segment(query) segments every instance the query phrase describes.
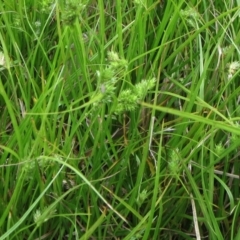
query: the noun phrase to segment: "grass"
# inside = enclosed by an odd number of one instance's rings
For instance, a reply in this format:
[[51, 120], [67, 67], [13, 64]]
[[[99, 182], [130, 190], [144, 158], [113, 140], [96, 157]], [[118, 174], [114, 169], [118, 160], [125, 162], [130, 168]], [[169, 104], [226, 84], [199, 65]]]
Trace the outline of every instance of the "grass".
[[170, 239], [239, 239], [240, 202], [239, 197], [239, 149], [240, 145], [239, 114], [239, 40], [239, 6], [233, 1], [155, 1], [119, 1], [84, 0], [52, 1], [9, 0], [0, 2], [0, 118], [0, 239], [119, 239], [129, 240]]

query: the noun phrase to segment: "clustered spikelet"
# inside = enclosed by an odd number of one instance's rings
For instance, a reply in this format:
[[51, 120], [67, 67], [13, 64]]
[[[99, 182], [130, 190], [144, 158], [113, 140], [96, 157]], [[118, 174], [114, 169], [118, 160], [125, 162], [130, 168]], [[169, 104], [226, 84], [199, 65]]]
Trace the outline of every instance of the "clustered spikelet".
[[48, 221], [56, 212], [56, 209], [48, 209], [46, 206], [42, 211], [38, 209], [35, 212], [33, 216], [34, 222], [36, 224], [39, 226], [44, 222]]
[[54, 2], [53, 0], [44, 0], [41, 2], [42, 8], [41, 6], [41, 10], [43, 13], [47, 13], [47, 15], [50, 11], [51, 12]]
[[147, 1], [145, 0], [134, 0], [134, 4], [137, 6], [147, 8]]
[[0, 51], [0, 71], [5, 70], [3, 69], [8, 69], [12, 67], [14, 63], [14, 61], [10, 59], [7, 53], [5, 52]]
[[148, 195], [148, 193], [146, 189], [145, 189], [140, 193], [139, 194], [137, 199], [137, 203], [139, 207], [141, 206], [146, 199]]
[[224, 147], [221, 141], [219, 144], [215, 145], [215, 151], [217, 155], [221, 155], [224, 151]]
[[239, 61], [235, 61], [231, 63], [228, 65], [228, 79], [230, 80], [237, 71], [238, 71], [240, 67], [240, 63]]
[[145, 79], [143, 80], [134, 87], [134, 91], [135, 93], [139, 98], [140, 99], [144, 99], [146, 96], [149, 90], [153, 88], [155, 86], [156, 80], [155, 78], [151, 78], [153, 79], [145, 80]]
[[134, 88], [130, 89], [127, 89], [122, 91], [120, 94], [118, 98], [118, 103], [115, 111], [118, 115], [119, 114], [125, 111], [131, 111], [135, 110], [139, 102], [145, 98], [149, 90], [153, 88], [155, 85], [156, 80], [157, 79], [153, 78], [148, 80], [143, 80], [139, 83], [132, 87]]
[[46, 157], [41, 156], [36, 159], [34, 159], [27, 161], [26, 162], [23, 167], [23, 171], [25, 172], [25, 180], [28, 181], [34, 178], [33, 174], [32, 174], [34, 170], [35, 170], [37, 166], [41, 169], [41, 171], [45, 172], [49, 167], [56, 167], [56, 165], [58, 165], [57, 161], [54, 161], [54, 158], [58, 158], [61, 159], [61, 157], [57, 155], [55, 155], [54, 154], [53, 159], [49, 158], [44, 158]]
[[200, 20], [199, 13], [195, 10], [197, 9], [191, 8], [187, 9], [189, 10], [181, 10], [180, 13], [182, 17], [182, 18], [186, 20], [187, 24], [195, 29], [199, 28], [198, 27], [198, 23]]
[[6, 65], [5, 57], [3, 52], [0, 51], [0, 65], [1, 67], [5, 67]]
[[67, 0], [65, 3], [61, 17], [63, 22], [69, 25], [72, 25], [75, 21], [76, 20], [80, 18], [82, 12], [85, 8], [88, 1], [71, 0]]
[[138, 96], [134, 94], [133, 93], [130, 89], [126, 89], [128, 90], [123, 90], [120, 94], [118, 98], [118, 101], [116, 111], [115, 111], [117, 114], [125, 111], [133, 111], [136, 107], [138, 99]]
[[[120, 58], [118, 54], [113, 51], [109, 51], [107, 54], [108, 63], [106, 67], [101, 70], [97, 71], [97, 76], [99, 84], [98, 93], [102, 95], [100, 102], [95, 103], [95, 107], [103, 103], [109, 103], [113, 101], [114, 96], [116, 96], [116, 89], [115, 84], [119, 81], [125, 76], [128, 66], [128, 62], [124, 58]], [[122, 90], [117, 98], [117, 101], [115, 109], [115, 114], [120, 114], [126, 111], [131, 111], [135, 110], [138, 105], [139, 101], [143, 100], [146, 96], [149, 90], [155, 86], [156, 78], [152, 78], [147, 80], [143, 80], [131, 88]]]
[[[75, 21], [76, 20], [80, 18], [82, 12], [85, 8], [88, 2], [88, 0], [67, 0], [63, 2], [63, 6], [61, 8], [61, 20], [64, 24], [68, 25], [72, 25]], [[54, 9], [55, 5], [55, 1], [51, 0], [43, 0], [41, 4], [42, 5], [41, 12], [47, 14], [51, 13]], [[57, 4], [61, 5], [60, 2], [57, 2]]]
[[168, 163], [170, 174], [172, 174], [172, 175], [177, 177], [179, 174], [179, 161], [180, 163], [179, 156], [180, 158], [179, 154], [180, 154], [178, 147], [177, 149], [171, 150], [169, 157], [169, 161]]

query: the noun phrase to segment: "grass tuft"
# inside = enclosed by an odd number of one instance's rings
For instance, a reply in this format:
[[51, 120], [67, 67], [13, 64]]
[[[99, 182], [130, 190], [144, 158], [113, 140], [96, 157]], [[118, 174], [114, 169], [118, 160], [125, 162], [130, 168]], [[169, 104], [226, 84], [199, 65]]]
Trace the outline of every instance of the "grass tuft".
[[8, 0], [0, 2], [0, 193], [0, 240], [9, 239], [107, 239], [125, 240], [174, 239], [239, 239], [239, 192], [239, 152], [240, 142], [239, 117], [240, 111], [238, 82], [240, 70], [239, 47], [239, 4], [232, 1], [162, 1], [150, 0], [120, 1], [80, 0], [53, 1]]

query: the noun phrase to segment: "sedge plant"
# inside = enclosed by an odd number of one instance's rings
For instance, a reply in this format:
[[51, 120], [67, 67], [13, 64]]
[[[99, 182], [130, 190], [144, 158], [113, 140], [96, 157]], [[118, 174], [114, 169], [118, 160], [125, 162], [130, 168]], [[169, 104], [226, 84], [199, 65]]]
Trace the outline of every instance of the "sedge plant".
[[239, 164], [240, 131], [239, 126], [239, 48], [239, 4], [235, 1], [174, 1], [138, 0], [133, 1], [71, 0], [58, 1], [54, 0], [35, 1], [27, 0], [9, 0], [0, 2], [0, 194], [0, 240], [7, 239], [122, 239], [126, 240], [173, 239], [239, 239]]

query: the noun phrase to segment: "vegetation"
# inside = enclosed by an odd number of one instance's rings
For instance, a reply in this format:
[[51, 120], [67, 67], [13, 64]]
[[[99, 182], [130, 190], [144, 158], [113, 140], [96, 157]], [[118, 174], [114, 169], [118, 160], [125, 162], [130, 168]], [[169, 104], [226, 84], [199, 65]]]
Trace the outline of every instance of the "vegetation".
[[239, 124], [240, 108], [239, 66], [240, 12], [237, 1], [133, 0], [129, 1], [77, 0], [44, 0], [40, 1], [26, 0], [7, 0], [0, 3], [0, 157], [0, 240], [7, 239], [119, 239], [129, 240], [172, 239], [228, 239], [235, 240], [240, 239], [239, 162], [240, 132]]

